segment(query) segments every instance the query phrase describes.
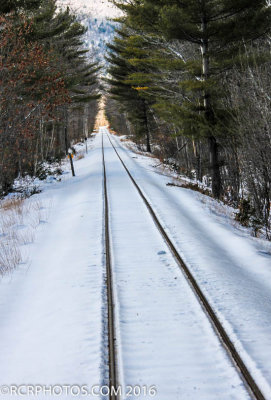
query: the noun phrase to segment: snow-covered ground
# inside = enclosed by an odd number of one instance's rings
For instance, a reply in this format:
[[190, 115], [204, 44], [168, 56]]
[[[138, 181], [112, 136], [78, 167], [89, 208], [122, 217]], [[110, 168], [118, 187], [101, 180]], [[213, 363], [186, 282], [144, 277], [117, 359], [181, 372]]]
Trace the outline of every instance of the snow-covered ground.
[[51, 211], [47, 222], [40, 225], [37, 232], [35, 244], [26, 245], [29, 262], [19, 266], [15, 272], [1, 279], [0, 290], [0, 398], [22, 398], [22, 396], [4, 396], [1, 385], [24, 385], [89, 384], [101, 384], [105, 378], [104, 360], [106, 349], [103, 342], [105, 293], [104, 292], [103, 243], [103, 176], [101, 160], [101, 137], [97, 136], [93, 144], [93, 148], [86, 157], [76, 162], [76, 179], [67, 174], [63, 182], [47, 184], [43, 193], [36, 195], [43, 204], [51, 204]]
[[223, 399], [249, 399], [238, 374], [226, 355], [207, 318], [157, 229], [146, 207], [111, 146], [109, 139], [105, 137], [105, 153], [110, 211], [111, 238], [113, 258], [113, 272], [119, 319], [117, 345], [121, 352], [120, 357], [122, 368], [122, 385], [157, 386], [157, 400], [196, 399], [200, 400]]
[[171, 180], [168, 174], [164, 175], [154, 165], [160, 163], [152, 158], [137, 154], [126, 148], [119, 138], [114, 137], [114, 141], [124, 161], [156, 212], [165, 229], [194, 275], [206, 296], [212, 305], [250, 371], [264, 392], [267, 399], [271, 399], [271, 361], [269, 349], [271, 348], [271, 248], [270, 243], [252, 238], [246, 230], [232, 224], [232, 220], [225, 215], [218, 204], [202, 195], [196, 192], [182, 188], [167, 185]]
[[[107, 383], [107, 359], [103, 211], [102, 132], [104, 136], [106, 169], [107, 173], [116, 311], [117, 343], [120, 379], [123, 385], [156, 386], [156, 400], [173, 400], [249, 399], [248, 395], [240, 378], [216, 336], [208, 320], [157, 230], [148, 212], [111, 146], [105, 128], [88, 142], [91, 149], [85, 157], [75, 162], [76, 178], [66, 172], [61, 182], [45, 183], [43, 192], [34, 196], [25, 203], [37, 201], [46, 209], [50, 208], [46, 220], [41, 220], [37, 229], [35, 243], [22, 245], [28, 256], [28, 262], [20, 264], [13, 273], [0, 279], [0, 399], [36, 398], [32, 396], [5, 395], [2, 385], [60, 385], [64, 386], [83, 385], [89, 388]], [[267, 247], [249, 237], [246, 232], [235, 227], [226, 218], [206, 206], [201, 195], [190, 190], [167, 186], [169, 179], [153, 167], [156, 160], [134, 153], [123, 146], [119, 138], [111, 136], [121, 155], [150, 202], [217, 313], [267, 399], [271, 399], [271, 361], [269, 357], [271, 342], [271, 256]], [[41, 394], [37, 398], [100, 398], [73, 393], [68, 390], [68, 394], [52, 396]], [[140, 399], [152, 397], [141, 394]]]

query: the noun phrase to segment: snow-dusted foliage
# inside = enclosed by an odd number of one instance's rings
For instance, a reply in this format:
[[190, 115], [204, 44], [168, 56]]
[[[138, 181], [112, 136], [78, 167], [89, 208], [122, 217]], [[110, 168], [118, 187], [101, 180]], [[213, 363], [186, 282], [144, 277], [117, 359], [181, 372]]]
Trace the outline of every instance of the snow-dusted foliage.
[[88, 28], [88, 30], [85, 35], [85, 47], [89, 49], [91, 55], [95, 57], [96, 60], [103, 63], [105, 62], [104, 57], [106, 50], [107, 43], [111, 42], [113, 40], [115, 29], [115, 23], [105, 18], [94, 18], [91, 16], [83, 13], [80, 17], [81, 22]]
[[104, 18], [108, 17], [111, 18], [115, 17], [120, 13], [118, 9], [110, 2], [107, 0], [59, 0], [58, 3], [62, 6], [68, 6], [75, 10], [78, 13], [91, 13], [91, 15], [94, 15], [100, 18]]
[[96, 60], [102, 63], [105, 62], [104, 56], [106, 52], [106, 47], [107, 43], [112, 42], [115, 30], [115, 26], [116, 24], [111, 20], [119, 14], [119, 12], [112, 4], [107, 1], [93, 0], [59, 0], [59, 5], [62, 7], [68, 6], [75, 11], [80, 21], [88, 30], [85, 35], [84, 45], [90, 51], [90, 55], [95, 57]]

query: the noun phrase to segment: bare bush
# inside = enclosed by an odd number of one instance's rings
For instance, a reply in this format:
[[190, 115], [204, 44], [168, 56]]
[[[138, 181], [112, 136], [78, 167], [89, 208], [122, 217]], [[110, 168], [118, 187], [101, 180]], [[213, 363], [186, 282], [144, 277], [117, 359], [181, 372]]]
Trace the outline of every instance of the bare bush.
[[22, 261], [22, 256], [20, 250], [15, 241], [11, 240], [6, 240], [4, 241], [0, 241], [0, 274], [2, 275], [6, 273], [9, 273], [16, 268], [18, 264]]
[[43, 206], [39, 198], [25, 200], [21, 197], [15, 197], [13, 198], [3, 200], [0, 204], [0, 274], [10, 273], [12, 271], [23, 261], [22, 258], [21, 246], [33, 243], [35, 236], [35, 230], [39, 225], [42, 222], [48, 218], [48, 211]]

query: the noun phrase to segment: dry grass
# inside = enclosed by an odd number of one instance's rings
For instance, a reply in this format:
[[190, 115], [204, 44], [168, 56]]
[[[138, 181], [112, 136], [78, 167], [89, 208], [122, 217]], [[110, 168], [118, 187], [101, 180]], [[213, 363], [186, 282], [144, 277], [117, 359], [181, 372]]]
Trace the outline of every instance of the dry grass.
[[235, 210], [231, 206], [227, 206], [226, 204], [221, 201], [218, 201], [214, 199], [209, 196], [201, 196], [199, 193], [197, 199], [212, 213], [218, 216], [219, 217], [226, 218], [229, 223], [234, 227], [236, 228], [240, 228], [240, 224], [235, 219]]
[[79, 151], [76, 156], [76, 160], [84, 159], [85, 158], [85, 154], [82, 152], [79, 153]]
[[155, 159], [156, 158], [157, 158], [154, 154], [145, 152], [135, 148], [135, 146], [134, 146], [128, 142], [130, 142], [131, 141], [127, 139], [121, 139], [121, 141], [126, 142], [127, 140], [126, 147], [127, 148], [133, 152], [134, 153], [138, 155], [142, 155], [147, 157]]
[[35, 231], [39, 224], [48, 218], [48, 211], [42, 205], [39, 199], [25, 199], [21, 197], [15, 197], [10, 199], [6, 199], [0, 202], [0, 275], [12, 272], [22, 261], [22, 257], [21, 246], [33, 243], [35, 236]]
[[12, 198], [3, 200], [0, 204], [0, 208], [6, 211], [11, 210], [15, 210], [21, 213], [22, 211], [24, 200], [22, 197], [14, 197]]
[[29, 228], [25, 228], [23, 232], [17, 232], [16, 234], [16, 238], [19, 244], [21, 245], [25, 245], [33, 243], [35, 238], [35, 232], [31, 227]]
[[167, 186], [175, 186], [187, 189], [191, 189], [192, 190], [200, 193], [210, 197], [212, 198], [212, 194], [208, 188], [204, 188], [199, 186], [198, 184], [190, 183], [191, 182], [187, 183], [178, 184], [171, 182], [167, 183]]
[[0, 241], [0, 274], [3, 275], [12, 272], [22, 260], [22, 257], [21, 252], [18, 246], [15, 241], [6, 239], [8, 240]]

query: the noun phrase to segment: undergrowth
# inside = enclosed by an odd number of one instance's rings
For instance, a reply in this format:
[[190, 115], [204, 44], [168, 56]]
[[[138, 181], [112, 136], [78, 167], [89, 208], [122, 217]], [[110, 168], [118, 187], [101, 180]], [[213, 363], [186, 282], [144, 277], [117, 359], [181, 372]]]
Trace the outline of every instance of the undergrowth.
[[32, 243], [35, 237], [35, 230], [44, 219], [47, 219], [46, 210], [42, 205], [39, 199], [27, 199], [22, 196], [16, 196], [0, 201], [0, 275], [11, 273], [18, 265], [24, 261], [23, 258], [22, 246]]

